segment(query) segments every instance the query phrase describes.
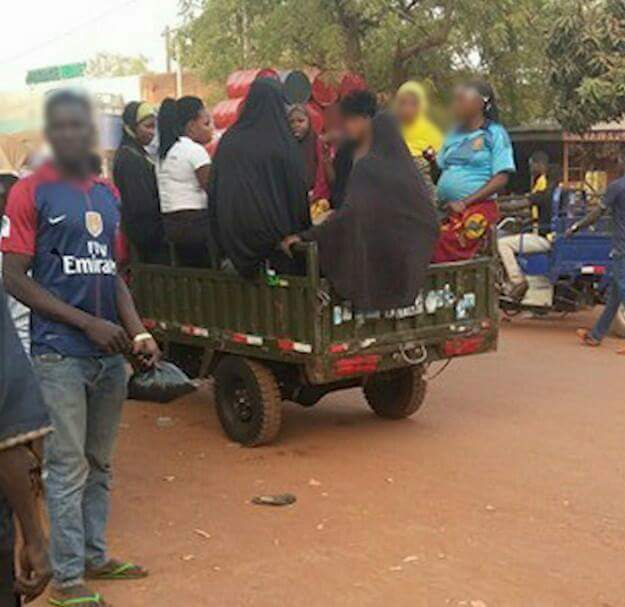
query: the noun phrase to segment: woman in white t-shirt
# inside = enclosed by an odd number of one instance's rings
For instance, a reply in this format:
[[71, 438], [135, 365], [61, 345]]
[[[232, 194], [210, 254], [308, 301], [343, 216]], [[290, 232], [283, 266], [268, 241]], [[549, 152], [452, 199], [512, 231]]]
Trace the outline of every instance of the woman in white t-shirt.
[[205, 147], [212, 139], [212, 125], [210, 115], [200, 98], [187, 96], [176, 101], [169, 98], [163, 101], [158, 116], [159, 152], [156, 169], [162, 215], [167, 240], [175, 245], [179, 260], [184, 266], [209, 266], [214, 248], [211, 243], [209, 221], [207, 188], [209, 179], [211, 159]]

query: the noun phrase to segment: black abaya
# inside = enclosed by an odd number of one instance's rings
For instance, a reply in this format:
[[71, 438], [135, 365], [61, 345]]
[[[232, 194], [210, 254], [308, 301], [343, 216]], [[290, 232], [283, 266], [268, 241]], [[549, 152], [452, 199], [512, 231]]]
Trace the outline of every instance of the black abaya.
[[305, 241], [317, 240], [322, 271], [340, 296], [351, 301], [359, 311], [384, 311], [413, 305], [419, 291], [423, 286], [438, 234], [438, 222], [423, 178], [417, 170], [394, 119], [389, 114], [380, 114], [374, 119], [371, 150], [354, 165], [349, 181], [344, 205], [324, 223], [300, 234]]
[[239, 120], [221, 139], [212, 168], [209, 195], [209, 204], [214, 234], [223, 252], [232, 262], [239, 273], [245, 276], [254, 276], [268, 257], [278, 272], [292, 271], [290, 259], [275, 249], [286, 235], [301, 231], [310, 226], [305, 164], [301, 151], [289, 128], [280, 84], [274, 80], [260, 79], [253, 83]]

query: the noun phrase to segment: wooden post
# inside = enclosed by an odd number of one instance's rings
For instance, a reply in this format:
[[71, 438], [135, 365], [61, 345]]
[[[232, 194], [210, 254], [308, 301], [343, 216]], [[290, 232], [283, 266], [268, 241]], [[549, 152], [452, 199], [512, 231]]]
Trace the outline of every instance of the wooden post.
[[181, 54], [182, 56], [180, 40], [179, 36], [176, 36], [175, 44], [176, 60], [176, 95], [179, 100], [183, 95], [183, 76], [182, 61]]
[[163, 36], [165, 40], [165, 46], [166, 68], [166, 72], [170, 74], [172, 70], [171, 59], [171, 50], [170, 46], [171, 40], [171, 35], [170, 37], [171, 31], [168, 25], [163, 32]]
[[568, 188], [569, 182], [569, 143], [565, 140], [563, 143], [563, 179], [564, 187]]

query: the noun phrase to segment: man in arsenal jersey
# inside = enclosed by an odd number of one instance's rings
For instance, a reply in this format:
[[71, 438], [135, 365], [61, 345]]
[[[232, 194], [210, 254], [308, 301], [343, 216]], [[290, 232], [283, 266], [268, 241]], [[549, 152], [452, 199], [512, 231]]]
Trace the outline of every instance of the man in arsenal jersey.
[[126, 285], [117, 274], [115, 254], [120, 225], [119, 196], [113, 186], [93, 173], [94, 125], [89, 100], [78, 93], [63, 90], [48, 97], [45, 109], [46, 135], [53, 152], [53, 160], [14, 186], [8, 201], [2, 243], [5, 289], [31, 309], [31, 354], [54, 430], [45, 441], [45, 462], [48, 506], [51, 525], [51, 557], [53, 572], [52, 604], [61, 606], [79, 603], [88, 607], [106, 605], [86, 584], [85, 579], [135, 579], [148, 575], [144, 568], [109, 557], [105, 537], [108, 518], [112, 451], [126, 393], [124, 354], [135, 353], [152, 365], [160, 354], [157, 344], [143, 326]]

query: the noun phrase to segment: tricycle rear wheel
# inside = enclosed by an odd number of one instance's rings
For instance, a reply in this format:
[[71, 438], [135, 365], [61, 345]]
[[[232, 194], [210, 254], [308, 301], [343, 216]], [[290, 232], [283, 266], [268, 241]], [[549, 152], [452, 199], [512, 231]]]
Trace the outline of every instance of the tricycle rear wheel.
[[278, 384], [271, 370], [259, 362], [236, 356], [227, 356], [219, 362], [214, 374], [215, 382], [215, 395], [218, 414], [223, 430], [230, 439], [248, 447], [253, 447], [271, 443], [279, 433], [282, 417], [282, 401]]
[[425, 399], [427, 383], [423, 376], [423, 367], [417, 366], [372, 375], [366, 381], [364, 387], [364, 393], [367, 401], [372, 410], [380, 417], [397, 420], [411, 416], [419, 410]]

